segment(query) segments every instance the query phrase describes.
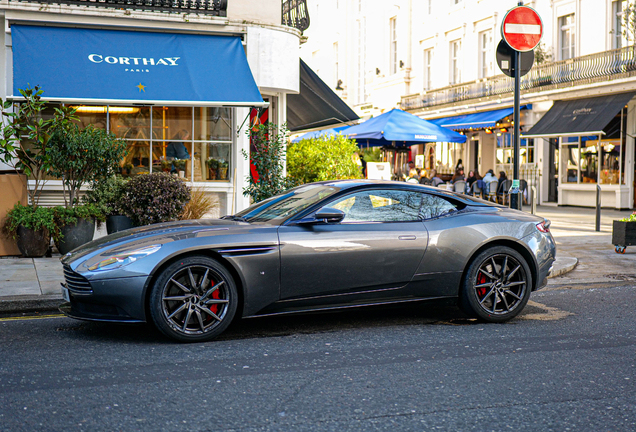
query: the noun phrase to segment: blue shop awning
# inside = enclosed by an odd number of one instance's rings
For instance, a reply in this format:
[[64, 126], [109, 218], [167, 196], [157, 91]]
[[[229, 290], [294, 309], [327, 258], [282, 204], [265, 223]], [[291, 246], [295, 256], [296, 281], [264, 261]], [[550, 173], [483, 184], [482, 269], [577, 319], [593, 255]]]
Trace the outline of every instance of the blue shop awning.
[[[465, 130], [485, 128], [495, 127], [499, 121], [513, 113], [513, 107], [502, 109], [456, 116], [434, 119], [429, 121], [440, 126], [455, 130]], [[528, 105], [523, 105], [520, 109], [528, 109], [532, 107]]]
[[40, 86], [46, 100], [81, 103], [141, 103], [171, 105], [237, 106], [261, 106], [265, 105], [251, 73], [240, 37], [111, 30], [20, 25], [11, 25], [13, 57], [13, 97], [20, 98], [19, 89]]

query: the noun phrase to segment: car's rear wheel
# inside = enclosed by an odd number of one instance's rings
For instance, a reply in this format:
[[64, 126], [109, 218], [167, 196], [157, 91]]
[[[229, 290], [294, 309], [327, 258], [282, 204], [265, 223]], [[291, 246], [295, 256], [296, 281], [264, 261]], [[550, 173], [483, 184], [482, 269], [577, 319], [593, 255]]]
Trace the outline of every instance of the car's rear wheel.
[[464, 279], [460, 295], [460, 306], [467, 314], [489, 322], [504, 322], [514, 317], [520, 313], [527, 303], [532, 289], [532, 277], [528, 266], [525, 260], [518, 252], [511, 248], [503, 246], [496, 246], [482, 252], [472, 260]]
[[183, 342], [198, 342], [211, 340], [223, 332], [231, 322], [237, 309], [238, 299], [235, 283], [227, 270], [215, 260], [204, 256], [193, 256], [172, 263], [159, 274], [152, 288], [149, 307], [152, 320], [158, 329], [168, 337]]

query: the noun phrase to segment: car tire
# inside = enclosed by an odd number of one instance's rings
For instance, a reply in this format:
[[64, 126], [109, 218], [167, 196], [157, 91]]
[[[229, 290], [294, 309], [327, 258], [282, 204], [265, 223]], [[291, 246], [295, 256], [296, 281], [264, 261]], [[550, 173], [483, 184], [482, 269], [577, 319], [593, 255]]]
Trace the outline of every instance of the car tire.
[[237, 310], [238, 298], [235, 282], [227, 269], [215, 260], [205, 256], [192, 256], [177, 261], [162, 270], [152, 286], [149, 301], [149, 308], [152, 322], [164, 335], [181, 342], [200, 342], [212, 340], [219, 335], [229, 326]]
[[462, 310], [469, 315], [483, 321], [496, 323], [508, 321], [519, 314], [527, 304], [532, 288], [532, 276], [526, 260], [514, 249], [504, 246], [497, 246], [486, 249], [471, 260], [463, 280], [460, 292], [459, 305]]

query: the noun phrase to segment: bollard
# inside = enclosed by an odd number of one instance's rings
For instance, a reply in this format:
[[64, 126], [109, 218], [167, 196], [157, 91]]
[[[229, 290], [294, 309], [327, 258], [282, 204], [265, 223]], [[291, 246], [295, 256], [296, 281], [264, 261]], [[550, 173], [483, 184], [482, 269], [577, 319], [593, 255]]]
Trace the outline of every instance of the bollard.
[[531, 214], [536, 214], [536, 207], [537, 191], [535, 186], [531, 186], [532, 196], [531, 210]]
[[600, 191], [601, 193], [601, 188], [598, 184], [597, 186], [596, 201], [596, 226], [595, 230], [598, 232], [600, 231], [601, 215], [601, 198]]
[[511, 187], [508, 192], [509, 202], [509, 207], [518, 210], [522, 210], [522, 197], [521, 192], [519, 189], [519, 180], [515, 180], [513, 179]]

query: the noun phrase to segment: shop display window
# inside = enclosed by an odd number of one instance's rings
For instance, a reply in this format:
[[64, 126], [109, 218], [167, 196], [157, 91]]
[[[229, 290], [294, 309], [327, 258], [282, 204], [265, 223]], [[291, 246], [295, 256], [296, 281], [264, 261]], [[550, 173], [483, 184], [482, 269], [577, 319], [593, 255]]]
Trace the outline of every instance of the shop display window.
[[107, 124], [108, 114], [107, 116], [108, 107], [104, 105], [72, 105], [72, 107], [76, 109], [75, 115], [79, 118], [76, 122], [79, 127], [83, 129], [90, 125], [97, 129], [107, 129]]
[[577, 140], [576, 144], [572, 144], [562, 145], [560, 155], [561, 159], [560, 163], [563, 168], [561, 183], [578, 183], [579, 155], [579, 145]]
[[113, 132], [115, 136], [126, 140], [141, 141], [150, 140], [151, 136], [150, 127], [150, 107], [145, 107], [109, 106], [108, 110], [109, 118], [109, 131]]
[[[621, 153], [622, 149], [619, 141], [601, 141], [601, 160], [600, 183], [603, 184], [619, 184], [619, 177], [621, 172], [624, 171], [620, 165], [621, 163]], [[624, 177], [623, 179], [621, 183], [624, 183]]]
[[213, 141], [232, 141], [232, 124], [231, 109], [222, 107], [194, 107], [194, 140]]
[[598, 150], [597, 141], [585, 141], [581, 143], [580, 156], [580, 183], [597, 183], [598, 173]]
[[228, 143], [204, 143], [194, 142], [194, 156], [193, 181], [197, 182], [204, 181], [230, 181], [232, 173], [231, 156], [231, 145]]

